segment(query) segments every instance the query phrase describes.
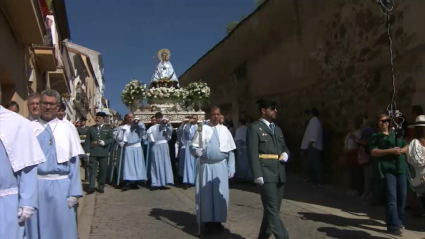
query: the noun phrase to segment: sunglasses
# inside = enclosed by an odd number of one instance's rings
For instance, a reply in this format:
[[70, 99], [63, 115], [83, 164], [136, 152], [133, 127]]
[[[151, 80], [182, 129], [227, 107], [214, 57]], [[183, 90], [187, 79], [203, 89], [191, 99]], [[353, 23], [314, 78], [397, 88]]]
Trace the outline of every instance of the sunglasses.
[[384, 119], [386, 120], [380, 120], [381, 123], [388, 123], [392, 120], [388, 119]]
[[272, 106], [267, 108], [270, 109], [272, 111], [274, 111], [278, 108], [276, 106]]

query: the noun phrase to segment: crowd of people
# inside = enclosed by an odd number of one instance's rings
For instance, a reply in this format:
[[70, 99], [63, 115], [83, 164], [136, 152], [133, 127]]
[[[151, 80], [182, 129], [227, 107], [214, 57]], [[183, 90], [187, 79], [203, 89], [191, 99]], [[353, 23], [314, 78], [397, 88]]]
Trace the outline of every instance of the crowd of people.
[[[27, 120], [13, 112], [19, 111], [15, 104], [9, 104], [9, 110], [0, 106], [0, 163], [2, 167], [0, 177], [0, 217], [2, 222], [0, 226], [0, 238], [56, 238], [77, 239], [76, 207], [82, 194], [79, 165], [80, 159], [86, 170], [85, 180], [89, 183], [88, 195], [95, 192], [104, 193], [108, 175], [117, 177], [117, 184], [123, 191], [137, 189], [147, 181], [151, 190], [165, 189], [178, 182], [184, 190], [195, 185], [197, 222], [204, 225], [204, 232], [209, 233], [224, 230], [222, 223], [226, 222], [229, 197], [229, 179], [236, 178], [240, 181], [252, 182], [258, 185], [264, 209], [264, 215], [258, 238], [267, 238], [272, 234], [277, 238], [290, 238], [279, 215], [285, 181], [285, 165], [290, 156], [282, 131], [274, 122], [277, 114], [276, 102], [271, 100], [258, 100], [260, 120], [253, 122], [242, 119], [238, 128], [234, 131], [231, 124], [226, 125], [219, 107], [211, 107], [207, 113], [208, 119], [200, 123], [197, 115], [188, 116], [175, 130], [169, 120], [159, 111], [154, 115], [148, 127], [132, 114], [127, 114], [121, 126], [115, 128], [104, 124], [105, 113], [100, 112], [96, 114], [95, 125], [88, 127], [83, 116], [76, 125], [64, 119], [65, 106], [61, 103], [59, 93], [51, 89], [28, 96], [27, 103], [29, 115]], [[404, 225], [404, 210], [416, 200], [420, 209], [419, 216], [425, 215], [424, 185], [425, 167], [425, 116], [420, 106], [413, 106], [411, 118], [417, 119], [405, 129], [395, 128], [394, 120], [385, 114], [379, 114], [374, 120], [363, 116], [348, 122], [348, 133], [345, 139], [342, 159], [348, 169], [350, 181], [348, 195], [360, 195], [373, 205], [381, 204], [386, 206], [386, 222], [388, 233], [401, 236]], [[318, 110], [312, 109], [312, 118], [307, 121], [301, 148], [310, 175], [305, 181], [317, 186], [323, 185], [322, 171], [323, 131]], [[107, 172], [110, 164], [117, 170]], [[26, 145], [26, 151], [19, 147], [22, 143]]]

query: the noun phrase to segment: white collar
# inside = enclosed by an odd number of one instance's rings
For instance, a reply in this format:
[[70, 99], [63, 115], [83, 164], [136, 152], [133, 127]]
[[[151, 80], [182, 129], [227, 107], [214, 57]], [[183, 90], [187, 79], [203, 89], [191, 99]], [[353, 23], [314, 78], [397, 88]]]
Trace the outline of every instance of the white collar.
[[273, 122], [270, 122], [262, 118], [260, 118], [260, 122], [261, 121], [267, 125], [269, 127], [271, 126], [269, 125]]
[[[0, 127], [0, 139], [4, 147], [11, 165], [14, 172], [16, 172], [26, 167], [36, 165], [45, 162], [45, 157], [36, 137], [33, 133], [30, 122], [21, 116], [0, 106], [0, 125], [6, 125], [6, 127]], [[25, 145], [25, 150], [22, 150], [22, 145]]]

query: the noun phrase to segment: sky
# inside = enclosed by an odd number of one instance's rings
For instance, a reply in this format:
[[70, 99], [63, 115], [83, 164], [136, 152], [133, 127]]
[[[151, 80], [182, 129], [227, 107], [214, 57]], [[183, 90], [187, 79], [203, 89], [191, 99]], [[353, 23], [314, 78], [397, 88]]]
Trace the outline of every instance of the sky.
[[255, 8], [255, 0], [66, 0], [67, 12], [72, 42], [94, 50], [101, 53], [104, 65], [105, 89], [105, 97], [109, 99], [111, 108], [118, 111], [122, 115], [128, 113], [126, 106], [121, 103], [120, 94], [126, 84], [133, 78], [143, 81], [147, 85], [154, 72], [156, 65], [153, 60], [153, 56], [157, 57], [158, 50], [165, 48], [169, 49], [171, 53], [170, 60], [178, 77], [181, 75], [209, 50], [226, 36], [225, 28], [228, 22], [241, 20], [241, 16], [250, 14]]

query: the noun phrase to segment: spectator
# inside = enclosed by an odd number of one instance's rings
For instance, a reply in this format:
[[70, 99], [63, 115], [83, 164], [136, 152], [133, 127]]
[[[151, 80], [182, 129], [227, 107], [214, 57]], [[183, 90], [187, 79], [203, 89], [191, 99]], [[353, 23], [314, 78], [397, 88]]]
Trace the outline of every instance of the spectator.
[[373, 168], [372, 159], [370, 154], [370, 150], [368, 145], [370, 137], [378, 131], [374, 128], [374, 123], [370, 120], [366, 120], [365, 127], [362, 132], [362, 138], [356, 141], [360, 145], [359, 154], [359, 163], [363, 165], [364, 179], [364, 190], [362, 198], [368, 201], [372, 199], [373, 193]]
[[344, 152], [345, 158], [349, 168], [350, 176], [350, 188], [346, 195], [358, 195], [362, 192], [363, 176], [363, 170], [361, 166], [358, 161], [358, 156], [359, 148], [357, 142], [362, 136], [362, 132], [360, 128], [362, 124], [358, 121], [353, 121], [353, 120], [348, 123], [349, 132], [345, 139], [344, 148]]
[[14, 101], [10, 101], [7, 106], [8, 110], [12, 111], [16, 113], [19, 113], [20, 109], [18, 103]]
[[313, 118], [310, 120], [304, 135], [301, 147], [302, 150], [308, 150], [308, 157], [310, 164], [310, 179], [313, 184], [319, 186], [322, 184], [322, 162], [321, 155], [323, 148], [323, 131], [321, 123], [319, 119], [319, 113], [318, 109], [314, 108], [311, 113], [313, 114]]
[[379, 161], [379, 167], [382, 178], [385, 178], [386, 202], [386, 224], [388, 233], [393, 235], [400, 236], [402, 235], [401, 229], [404, 227], [404, 208], [407, 191], [408, 179], [408, 167], [406, 161], [406, 153], [408, 149], [407, 144], [403, 138], [396, 138], [395, 133], [389, 130], [390, 118], [384, 114], [380, 114], [378, 117], [378, 122], [379, 132], [373, 135], [370, 140], [369, 145], [371, 151], [371, 155]]

